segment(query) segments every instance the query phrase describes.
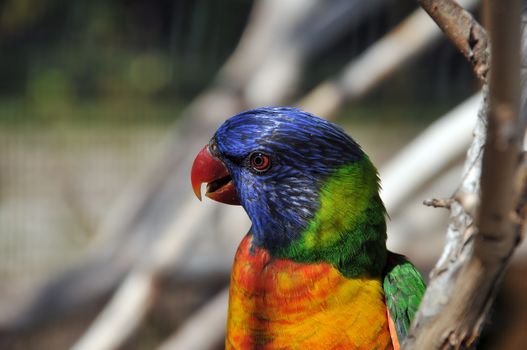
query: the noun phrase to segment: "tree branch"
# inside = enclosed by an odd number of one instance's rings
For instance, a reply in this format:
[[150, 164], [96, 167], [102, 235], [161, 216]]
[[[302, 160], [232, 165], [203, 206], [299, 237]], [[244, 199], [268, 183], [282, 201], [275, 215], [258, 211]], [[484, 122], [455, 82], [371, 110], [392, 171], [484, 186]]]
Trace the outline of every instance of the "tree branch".
[[507, 2], [498, 2], [486, 0], [486, 2], [492, 45], [492, 68], [490, 72], [488, 122], [487, 141], [484, 148], [483, 165], [481, 181], [481, 205], [478, 218], [479, 230], [475, 254], [484, 260], [498, 253], [495, 244], [488, 245], [488, 241], [505, 240], [514, 236], [509, 214], [514, 210], [513, 198], [514, 173], [517, 167], [520, 138], [524, 133], [519, 131], [520, 75], [520, 31], [519, 16], [521, 9], [519, 0]]
[[432, 198], [433, 199], [428, 199], [423, 201], [423, 203], [424, 205], [429, 206], [436, 208], [441, 208], [450, 209], [451, 204], [452, 200], [451, 198], [444, 199]]
[[440, 1], [434, 0], [417, 0], [421, 7], [425, 10], [452, 42], [472, 65], [476, 76], [483, 81], [486, 81], [487, 73], [489, 69], [489, 59], [487, 50], [488, 46], [488, 38], [485, 29], [474, 19], [472, 15], [461, 6], [455, 0], [444, 0]]
[[[430, 284], [409, 335], [404, 344], [404, 349], [469, 348], [474, 346], [500, 284], [504, 272], [521, 237], [525, 220], [525, 201], [514, 202], [526, 195], [527, 187], [525, 181], [519, 185], [521, 195], [515, 195], [513, 187], [517, 178], [525, 179], [524, 175], [516, 173], [519, 143], [525, 132], [518, 121], [519, 107], [520, 72], [519, 51], [519, 1], [498, 2], [487, 0], [486, 4], [492, 44], [492, 62], [487, 98], [481, 110], [473, 142], [467, 156], [464, 180], [451, 205], [451, 221], [447, 235], [447, 245], [433, 272]], [[435, 2], [436, 9], [445, 9], [444, 4], [450, 1]]]

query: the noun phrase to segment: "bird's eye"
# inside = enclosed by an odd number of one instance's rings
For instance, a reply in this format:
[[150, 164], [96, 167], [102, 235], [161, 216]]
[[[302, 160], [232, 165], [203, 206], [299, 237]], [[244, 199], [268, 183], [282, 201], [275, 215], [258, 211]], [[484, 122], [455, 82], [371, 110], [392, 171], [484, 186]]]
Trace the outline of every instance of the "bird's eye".
[[211, 141], [209, 144], [209, 148], [211, 153], [214, 155], [218, 152], [218, 148], [216, 143], [215, 141]]
[[271, 163], [270, 158], [268, 155], [261, 152], [254, 152], [249, 156], [250, 167], [257, 172], [261, 173], [267, 171], [270, 167]]

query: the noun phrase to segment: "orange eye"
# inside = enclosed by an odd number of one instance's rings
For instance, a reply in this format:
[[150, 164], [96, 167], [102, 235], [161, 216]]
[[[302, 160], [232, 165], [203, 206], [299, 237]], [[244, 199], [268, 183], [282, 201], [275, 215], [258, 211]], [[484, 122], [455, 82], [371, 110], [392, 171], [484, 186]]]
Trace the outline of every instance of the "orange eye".
[[251, 168], [258, 172], [264, 172], [269, 169], [269, 168], [271, 164], [269, 156], [261, 152], [255, 152], [250, 155], [250, 164]]
[[214, 155], [215, 154], [218, 152], [217, 145], [215, 141], [211, 141], [209, 144], [209, 148], [210, 152]]

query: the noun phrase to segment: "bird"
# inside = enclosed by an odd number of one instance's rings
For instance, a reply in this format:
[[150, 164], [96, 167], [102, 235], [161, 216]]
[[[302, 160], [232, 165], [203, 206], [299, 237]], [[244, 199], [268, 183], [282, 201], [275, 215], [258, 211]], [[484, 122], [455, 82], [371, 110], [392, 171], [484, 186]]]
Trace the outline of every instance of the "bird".
[[406, 257], [387, 250], [386, 211], [379, 194], [380, 186], [378, 172], [365, 152], [340, 126], [300, 109], [291, 107], [261, 107], [240, 113], [227, 119], [217, 130], [209, 142], [197, 155], [191, 169], [191, 183], [195, 194], [201, 200], [201, 186], [206, 183], [206, 196], [215, 201], [243, 207], [252, 222], [251, 227], [240, 243], [234, 258], [231, 274], [225, 349], [399, 349], [406, 336], [426, 288], [421, 274]]

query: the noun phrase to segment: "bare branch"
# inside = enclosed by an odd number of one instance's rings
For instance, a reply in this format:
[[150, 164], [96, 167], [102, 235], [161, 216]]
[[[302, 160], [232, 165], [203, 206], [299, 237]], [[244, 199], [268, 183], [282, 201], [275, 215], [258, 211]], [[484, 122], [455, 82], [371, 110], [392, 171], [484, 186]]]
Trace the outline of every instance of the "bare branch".
[[450, 204], [451, 206], [452, 199], [448, 198], [447, 199], [443, 199], [431, 198], [433, 199], [428, 199], [423, 201], [423, 204], [426, 206], [430, 206], [436, 208], [441, 208], [450, 209]]
[[523, 132], [519, 127], [520, 78], [520, 32], [519, 15], [521, 11], [520, 1], [498, 2], [486, 0], [489, 25], [492, 43], [492, 68], [490, 72], [488, 122], [487, 141], [485, 145], [483, 158], [481, 184], [481, 205], [478, 218], [479, 231], [475, 254], [484, 260], [495, 255], [506, 253], [496, 251], [496, 244], [487, 244], [492, 241], [512, 239], [514, 235], [510, 219], [510, 213], [514, 210], [513, 195], [514, 173], [517, 166], [520, 141], [520, 136], [523, 137]]
[[477, 77], [485, 82], [489, 66], [489, 59], [487, 50], [488, 44], [488, 38], [485, 30], [473, 17], [473, 16], [454, 0], [444, 0], [440, 1], [434, 0], [417, 0], [421, 6], [432, 18], [465, 57], [473, 66], [474, 71]]
[[[504, 272], [521, 237], [522, 224], [525, 220], [525, 211], [522, 203], [517, 213], [513, 213], [517, 205], [514, 201], [513, 187], [518, 156], [519, 141], [525, 132], [518, 122], [519, 106], [519, 18], [520, 10], [519, 1], [498, 2], [489, 0], [486, 3], [492, 42], [492, 52], [493, 62], [491, 67], [488, 98], [481, 111], [473, 142], [467, 156], [464, 180], [451, 205], [451, 221], [447, 235], [447, 245], [432, 274], [432, 279], [409, 335], [404, 344], [405, 349], [458, 348], [470, 348], [475, 344], [499, 286]], [[446, 2], [435, 2], [438, 9]], [[525, 182], [521, 190], [523, 198], [525, 191]]]

